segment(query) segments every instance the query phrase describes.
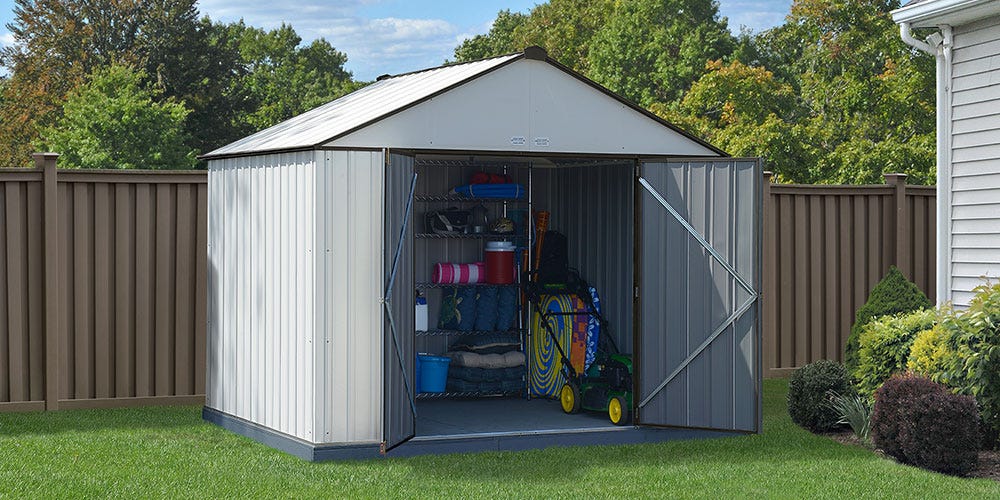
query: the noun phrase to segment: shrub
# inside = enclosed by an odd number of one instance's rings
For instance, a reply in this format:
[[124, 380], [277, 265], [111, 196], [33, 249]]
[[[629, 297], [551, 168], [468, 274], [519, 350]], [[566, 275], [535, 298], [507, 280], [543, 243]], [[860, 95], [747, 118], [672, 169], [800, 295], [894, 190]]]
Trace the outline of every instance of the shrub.
[[830, 405], [840, 416], [838, 423], [850, 426], [855, 436], [866, 446], [870, 446], [871, 442], [870, 437], [872, 406], [869, 399], [855, 393], [839, 395], [835, 394], [830, 394]]
[[901, 461], [906, 461], [900, 439], [902, 431], [906, 424], [908, 412], [913, 408], [917, 399], [927, 394], [948, 392], [945, 387], [924, 377], [909, 375], [899, 375], [889, 378], [875, 393], [875, 399], [871, 420], [871, 436], [873, 444], [889, 455]]
[[[916, 374], [925, 376], [939, 383], [949, 384], [946, 374], [948, 365], [951, 361], [951, 357], [955, 357], [955, 351], [950, 346], [950, 342], [953, 337], [949, 328], [939, 323], [931, 329], [918, 333], [912, 345], [907, 363], [907, 370]], [[944, 321], [949, 321], [946, 314]]]
[[953, 345], [955, 350], [954, 355], [945, 357], [946, 368], [937, 378], [946, 380], [961, 393], [974, 396], [978, 402], [983, 421], [989, 427], [994, 438], [1000, 433], [1000, 284], [980, 286], [968, 309], [957, 313], [946, 321], [942, 321], [942, 325], [950, 331], [949, 345]]
[[918, 334], [932, 328], [937, 320], [937, 313], [932, 308], [893, 316], [883, 316], [866, 324], [859, 341], [858, 366], [852, 374], [862, 395], [871, 396], [885, 380], [895, 373], [905, 371], [911, 348]]
[[975, 399], [970, 396], [959, 395], [948, 392], [934, 392], [917, 397], [906, 413], [899, 440], [906, 462], [927, 469], [944, 473], [965, 475], [976, 466], [980, 441], [979, 425], [980, 421]]
[[788, 409], [791, 419], [797, 424], [814, 432], [828, 431], [838, 425], [841, 416], [829, 404], [829, 394], [840, 395], [848, 394], [851, 390], [847, 372], [841, 363], [827, 360], [821, 360], [805, 366], [795, 371], [789, 379]]
[[856, 313], [856, 318], [851, 330], [845, 352], [845, 365], [849, 372], [853, 374], [857, 367], [859, 342], [864, 326], [875, 318], [881, 316], [901, 313], [930, 308], [932, 304], [923, 292], [913, 283], [907, 280], [898, 268], [891, 266], [888, 273], [871, 291], [867, 301]]

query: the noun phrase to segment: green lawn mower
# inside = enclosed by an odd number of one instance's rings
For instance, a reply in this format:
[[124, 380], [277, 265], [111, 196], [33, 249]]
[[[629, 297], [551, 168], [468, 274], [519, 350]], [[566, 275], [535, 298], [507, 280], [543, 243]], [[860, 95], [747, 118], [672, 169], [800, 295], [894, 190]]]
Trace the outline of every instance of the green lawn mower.
[[[617, 425], [626, 425], [631, 422], [633, 398], [632, 383], [632, 355], [615, 353], [605, 356], [603, 360], [595, 360], [583, 375], [574, 377], [567, 375], [567, 381], [561, 389], [559, 398], [563, 411], [569, 414], [576, 413], [583, 409], [591, 411], [606, 412], [611, 422]], [[564, 367], [568, 366], [568, 372], [573, 373], [573, 368], [564, 363]]]
[[[617, 425], [628, 425], [632, 419], [633, 397], [633, 364], [631, 355], [620, 353], [613, 339], [607, 322], [594, 305], [589, 286], [575, 271], [570, 271], [567, 283], [540, 285], [526, 279], [525, 295], [536, 305], [536, 310], [541, 317], [541, 322], [561, 357], [561, 369], [566, 381], [560, 391], [559, 398], [562, 410], [568, 414], [578, 413], [581, 409], [598, 412], [606, 412], [611, 422]], [[550, 323], [550, 318], [554, 316], [571, 316], [585, 314], [599, 321], [600, 333], [594, 359], [584, 373], [577, 373]], [[573, 294], [580, 298], [586, 306], [586, 312], [553, 312], [541, 308], [542, 295]]]

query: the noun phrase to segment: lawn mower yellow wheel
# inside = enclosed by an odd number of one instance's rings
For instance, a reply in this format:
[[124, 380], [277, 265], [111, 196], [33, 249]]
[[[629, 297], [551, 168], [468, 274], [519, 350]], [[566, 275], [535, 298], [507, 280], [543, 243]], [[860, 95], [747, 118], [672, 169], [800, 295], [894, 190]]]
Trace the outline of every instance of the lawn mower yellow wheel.
[[564, 412], [570, 414], [576, 413], [580, 410], [579, 391], [575, 385], [569, 383], [565, 383], [560, 392], [560, 400], [561, 406]]
[[616, 425], [625, 425], [628, 423], [630, 410], [627, 406], [625, 400], [619, 396], [615, 396], [609, 400], [608, 407], [608, 414], [612, 423]]

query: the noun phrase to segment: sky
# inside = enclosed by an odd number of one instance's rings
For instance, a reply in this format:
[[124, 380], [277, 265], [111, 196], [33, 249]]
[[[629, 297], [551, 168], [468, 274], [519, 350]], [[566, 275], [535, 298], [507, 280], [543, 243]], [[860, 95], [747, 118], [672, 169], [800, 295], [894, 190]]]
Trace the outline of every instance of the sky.
[[[285, 0], [200, 0], [199, 5], [202, 14], [226, 22], [244, 20], [247, 24], [269, 29], [277, 27], [283, 22], [290, 24], [306, 43], [321, 36], [349, 57], [346, 67], [358, 80], [371, 80], [379, 75], [401, 73], [441, 64], [452, 55], [455, 47], [465, 38], [487, 32], [498, 11], [504, 9], [527, 13], [539, 0]], [[742, 26], [758, 31], [780, 24], [788, 12], [792, 0], [719, 0], [721, 15], [727, 17], [731, 31], [738, 32]], [[6, 26], [13, 18], [13, 0], [0, 0], [0, 46], [14, 43]]]

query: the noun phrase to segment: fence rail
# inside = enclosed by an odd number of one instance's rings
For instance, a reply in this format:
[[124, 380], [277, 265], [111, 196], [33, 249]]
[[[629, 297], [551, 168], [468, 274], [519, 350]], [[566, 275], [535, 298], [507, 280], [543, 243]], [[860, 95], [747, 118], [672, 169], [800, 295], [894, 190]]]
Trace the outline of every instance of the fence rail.
[[204, 401], [206, 290], [206, 234], [207, 180], [204, 172], [92, 171], [56, 170], [54, 154], [37, 154], [35, 169], [0, 169], [0, 287], [0, 411], [127, 406], [170, 403], [199, 403]]
[[[176, 403], [197, 404], [204, 402], [206, 299], [206, 232], [207, 182], [205, 172], [91, 171], [55, 170], [55, 155], [38, 154], [35, 169], [0, 169], [0, 411], [41, 410]], [[764, 259], [764, 330], [765, 376], [784, 376], [797, 367], [820, 358], [840, 360], [855, 312], [891, 264], [896, 264], [933, 299], [935, 272], [935, 188], [905, 185], [905, 175], [890, 174], [884, 186], [765, 185]]]
[[884, 276], [890, 265], [896, 265], [934, 301], [936, 248], [935, 187], [906, 186], [904, 174], [886, 174], [886, 185], [866, 186], [771, 185], [765, 173], [764, 270], [763, 306], [765, 376], [786, 376], [796, 368], [820, 359], [841, 360], [856, 310], [865, 302], [872, 287]]

